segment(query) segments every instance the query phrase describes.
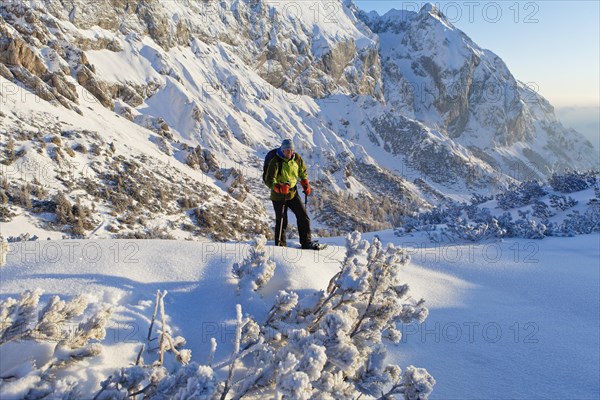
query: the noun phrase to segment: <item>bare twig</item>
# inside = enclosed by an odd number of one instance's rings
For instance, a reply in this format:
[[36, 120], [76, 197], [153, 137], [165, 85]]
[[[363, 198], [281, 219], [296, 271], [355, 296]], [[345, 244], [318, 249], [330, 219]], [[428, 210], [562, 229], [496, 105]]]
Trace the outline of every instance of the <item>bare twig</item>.
[[138, 366], [141, 364], [142, 354], [144, 350], [145, 346], [146, 345], [142, 344], [141, 348], [138, 354], [135, 365], [139, 365]]
[[236, 335], [234, 345], [234, 351], [232, 352], [229, 371], [222, 395], [220, 399], [225, 400], [227, 394], [231, 388], [231, 384], [233, 377], [234, 370], [236, 366], [239, 352], [240, 351], [241, 335], [243, 322], [242, 319], [242, 309], [240, 304], [236, 304], [236, 314], [237, 318], [236, 329]]
[[151, 388], [156, 387], [156, 383], [151, 383], [139, 391], [138, 391], [129, 395], [129, 397], [134, 397], [138, 395], [142, 394], [150, 390]]
[[152, 330], [155, 320], [158, 308], [160, 296], [161, 294], [160, 290], [157, 290], [156, 297], [155, 305], [153, 314], [152, 318], [148, 332], [147, 340], [150, 341], [151, 339]]
[[167, 291], [164, 291], [161, 295], [159, 300], [160, 304], [161, 320], [162, 325], [159, 346], [159, 365], [163, 366], [164, 356], [164, 344], [166, 333], [167, 326], [166, 325], [166, 321], [164, 307], [164, 298], [167, 294]]
[[216, 351], [217, 347], [217, 342], [215, 338], [211, 338], [211, 348], [208, 359], [207, 364], [212, 367], [212, 365]]

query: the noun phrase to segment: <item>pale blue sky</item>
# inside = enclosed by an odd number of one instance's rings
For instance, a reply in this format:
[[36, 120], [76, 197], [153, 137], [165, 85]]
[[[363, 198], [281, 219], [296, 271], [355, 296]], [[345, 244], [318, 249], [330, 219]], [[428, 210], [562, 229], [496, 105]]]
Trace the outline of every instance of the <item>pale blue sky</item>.
[[[480, 46], [491, 50], [502, 58], [517, 79], [538, 86], [539, 92], [558, 108], [570, 106], [598, 106], [600, 102], [600, 30], [600, 2], [596, 0], [584, 1], [463, 1], [430, 1], [438, 6], [452, 23], [467, 34]], [[355, 0], [356, 6], [366, 11], [374, 10], [382, 14], [391, 8], [417, 10], [426, 2], [420, 1], [388, 0]]]

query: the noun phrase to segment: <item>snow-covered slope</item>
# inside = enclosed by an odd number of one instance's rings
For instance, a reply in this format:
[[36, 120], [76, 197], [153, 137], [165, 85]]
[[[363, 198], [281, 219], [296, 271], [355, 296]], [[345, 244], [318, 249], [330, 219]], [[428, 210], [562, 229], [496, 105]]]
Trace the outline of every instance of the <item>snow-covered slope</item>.
[[[472, 192], [546, 174], [553, 168], [597, 168], [597, 154], [573, 131], [565, 130], [555, 118], [550, 105], [518, 84], [498, 57], [476, 46], [430, 5], [417, 13], [391, 12], [385, 16], [363, 15], [349, 2], [307, 2], [300, 8], [296, 2], [233, 1], [196, 3], [152, 0], [131, 3], [35, 1], [1, 4], [0, 76], [2, 80], [0, 126], [4, 154], [2, 192], [11, 210], [2, 212], [5, 225], [19, 217], [31, 220], [30, 231], [52, 229], [79, 236], [192, 237], [209, 235], [221, 239], [248, 237], [253, 232], [269, 232], [269, 193], [260, 180], [262, 156], [289, 136], [308, 163], [316, 194], [309, 203], [316, 224], [327, 230], [378, 230], [396, 225], [399, 217], [451, 199], [465, 199]], [[73, 216], [63, 220], [55, 215], [57, 193], [62, 191], [73, 207]], [[478, 89], [482, 85], [506, 89], [498, 102], [489, 102]], [[407, 84], [425, 88], [425, 99], [404, 96]], [[78, 200], [86, 209], [84, 218], [78, 217]], [[527, 105], [527, 98], [537, 99], [539, 104]]]
[[[389, 231], [376, 233], [384, 243], [393, 242], [411, 254], [411, 263], [403, 267], [402, 275], [414, 298], [425, 298], [430, 315], [421, 325], [402, 325], [402, 342], [391, 347], [388, 362], [427, 368], [437, 381], [431, 399], [488, 399], [501, 397], [527, 399], [596, 398], [600, 385], [598, 378], [600, 340], [597, 327], [600, 301], [597, 261], [600, 257], [599, 234], [534, 241], [514, 239], [499, 242], [435, 244], [422, 235], [400, 238]], [[0, 300], [17, 297], [21, 292], [39, 287], [44, 290], [43, 303], [54, 294], [66, 299], [84, 293], [96, 310], [111, 305], [113, 309], [102, 353], [61, 372], [78, 378], [83, 398], [92, 397], [100, 388], [100, 382], [135, 360], [141, 344], [145, 343], [157, 290], [168, 290], [165, 305], [172, 334], [186, 337], [193, 360], [201, 364], [207, 363], [213, 337], [218, 343], [214, 365], [229, 359], [234, 335], [235, 304], [241, 304], [244, 312], [263, 323], [278, 290], [296, 291], [302, 298], [326, 289], [330, 278], [337, 272], [344, 253], [343, 238], [331, 238], [329, 249], [321, 253], [268, 247], [267, 255], [276, 262], [274, 276], [258, 295], [247, 297], [236, 294], [236, 282], [231, 277], [232, 265], [248, 255], [248, 244], [240, 243], [149, 241], [43, 241], [11, 244], [6, 265], [0, 268]], [[48, 360], [56, 343], [23, 342], [1, 345], [0, 376], [10, 369], [19, 378], [29, 374], [34, 359], [39, 367]], [[21, 398], [36, 381], [34, 375], [0, 384], [2, 399]], [[224, 379], [228, 371], [218, 370], [219, 379]], [[73, 330], [74, 326], [64, 325], [60, 329]], [[366, 234], [365, 238], [372, 240], [375, 234]]]

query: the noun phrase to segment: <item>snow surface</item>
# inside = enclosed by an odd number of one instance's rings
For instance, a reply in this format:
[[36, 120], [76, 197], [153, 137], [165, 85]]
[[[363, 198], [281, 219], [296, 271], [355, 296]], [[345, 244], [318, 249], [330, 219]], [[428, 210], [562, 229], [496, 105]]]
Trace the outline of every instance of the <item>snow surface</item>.
[[[421, 326], [404, 326], [402, 343], [391, 347], [390, 357], [403, 367], [413, 364], [427, 369], [437, 380], [431, 399], [530, 399], [599, 398], [599, 374], [600, 234], [569, 238], [547, 238], [541, 241], [511, 240], [473, 244], [432, 244], [423, 236], [395, 237], [391, 231], [376, 233], [384, 243], [392, 242], [406, 249], [413, 259], [405, 268], [405, 277], [414, 298], [425, 298], [430, 311], [428, 319]], [[296, 290], [301, 296], [325, 289], [331, 277], [337, 272], [344, 255], [343, 238], [331, 238], [328, 250], [315, 252], [269, 247], [269, 253], [276, 263], [274, 278], [253, 298], [238, 297], [231, 271], [233, 263], [241, 261], [248, 252], [248, 244], [179, 241], [75, 240], [10, 243], [6, 266], [0, 267], [0, 300], [17, 296], [27, 289], [42, 288], [45, 293], [43, 300], [56, 293], [65, 299], [84, 293], [98, 309], [105, 304], [115, 306], [103, 353], [90, 361], [82, 377], [89, 392], [97, 390], [101, 381], [116, 369], [134, 361], [140, 346], [145, 341], [157, 289], [167, 290], [166, 310], [175, 333], [186, 338], [194, 361], [206, 363], [213, 337], [219, 342], [215, 362], [227, 360], [232, 349], [236, 303], [259, 321], [264, 320], [278, 290]], [[40, 366], [49, 356], [52, 349], [22, 341], [13, 347], [1, 346], [0, 374], [14, 368], [26, 368], [27, 360], [35, 359]], [[19, 388], [3, 388], [1, 399], [19, 398]], [[372, 239], [375, 232], [362, 237]]]
[[[423, 236], [397, 238], [390, 232], [379, 232], [382, 241], [404, 246], [413, 257], [404, 272], [415, 298], [425, 298], [431, 314], [422, 326], [403, 326], [403, 342], [389, 352], [393, 362], [427, 368], [437, 381], [432, 399], [598, 399], [600, 389], [599, 290], [600, 235], [545, 239], [541, 241], [511, 240], [473, 244], [433, 244]], [[236, 304], [262, 322], [278, 290], [296, 290], [301, 296], [325, 289], [344, 255], [343, 238], [334, 238], [326, 251], [318, 253], [269, 248], [277, 265], [273, 279], [253, 298], [238, 297], [230, 268], [247, 254], [248, 244], [174, 241], [76, 240], [26, 242], [10, 245], [7, 265], [0, 268], [0, 301], [38, 287], [45, 291], [44, 301], [57, 294], [64, 298], [86, 293], [96, 309], [111, 304], [114, 310], [103, 353], [79, 373], [90, 394], [116, 369], [134, 361], [141, 343], [145, 342], [156, 290], [168, 290], [165, 307], [176, 334], [184, 336], [196, 362], [206, 362], [213, 336], [218, 342], [216, 362], [226, 361], [231, 354]], [[160, 89], [133, 112], [166, 119], [179, 140], [218, 150], [219, 164], [225, 166], [235, 154], [243, 166], [294, 131], [296, 147], [312, 151], [312, 165], [326, 165], [327, 155], [349, 153], [361, 161], [384, 166], [405, 176], [416, 173], [404, 161], [372, 143], [360, 126], [367, 115], [380, 115], [389, 109], [364, 97], [333, 96], [320, 100], [291, 95], [271, 87], [224, 43], [214, 47], [196, 40], [191, 48], [174, 48], [166, 52], [151, 40], [122, 40], [123, 51], [86, 50], [86, 57], [106, 82], [161, 83]], [[10, 89], [0, 94], [1, 109], [8, 115], [35, 115], [73, 127], [101, 132], [105, 141], [117, 143], [117, 155], [146, 154], [206, 184], [219, 187], [211, 178], [174, 161], [155, 146], [157, 135], [104, 108], [90, 94], [79, 87], [81, 114], [50, 105], [0, 76], [0, 86]], [[338, 3], [323, 4], [319, 15], [311, 8], [296, 14], [287, 1], [279, 1], [278, 10], [310, 28], [314, 54], [350, 37], [359, 49], [372, 45], [373, 38], [358, 30], [351, 15], [339, 14], [337, 23], [329, 23], [327, 12]], [[49, 359], [54, 345], [20, 342], [0, 347], [0, 376], [14, 368], [26, 371], [34, 359], [39, 367]], [[43, 230], [25, 213], [0, 226], [0, 234], [13, 237], [25, 232], [44, 238], [59, 239], [63, 234]], [[467, 45], [452, 27], [440, 26], [428, 34], [433, 42], [448, 40], [467, 55]], [[387, 32], [378, 37], [382, 51], [394, 55], [400, 37]], [[24, 381], [19, 385], [0, 389], [0, 399], [20, 398], [28, 386]], [[357, 180], [347, 189], [342, 178], [331, 184], [353, 194], [363, 189]], [[19, 160], [12, 167], [2, 169], [10, 177], [28, 170]], [[83, 32], [71, 25], [72, 29], [88, 36], [117, 37], [98, 28]], [[78, 154], [71, 168], [79, 175], [89, 163]], [[434, 56], [451, 61], [451, 67], [460, 68], [461, 59], [442, 52]], [[425, 130], [431, 140], [451, 142], [434, 130]], [[215, 129], [231, 133], [238, 140], [222, 139], [212, 133]], [[198, 119], [191, 118], [195, 107], [204, 112]], [[463, 155], [464, 148], [458, 141], [453, 150]], [[175, 2], [164, 3], [185, 15]], [[539, 147], [552, 139], [546, 134]], [[460, 186], [455, 192], [470, 193]], [[517, 145], [506, 153], [520, 151]], [[38, 157], [32, 149], [27, 156]], [[343, 129], [342, 118], [350, 128]], [[434, 115], [425, 117], [435, 123]]]

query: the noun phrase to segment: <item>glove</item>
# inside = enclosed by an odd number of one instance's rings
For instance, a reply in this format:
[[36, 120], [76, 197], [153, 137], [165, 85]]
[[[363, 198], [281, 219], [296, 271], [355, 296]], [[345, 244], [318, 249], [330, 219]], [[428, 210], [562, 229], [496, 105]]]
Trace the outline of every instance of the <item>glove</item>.
[[282, 184], [276, 183], [273, 189], [276, 193], [287, 195], [288, 194], [289, 194], [290, 187], [289, 184], [285, 183], [286, 184]]
[[303, 188], [303, 190], [306, 195], [310, 195], [311, 193], [311, 188], [308, 179], [304, 179], [300, 181]]

